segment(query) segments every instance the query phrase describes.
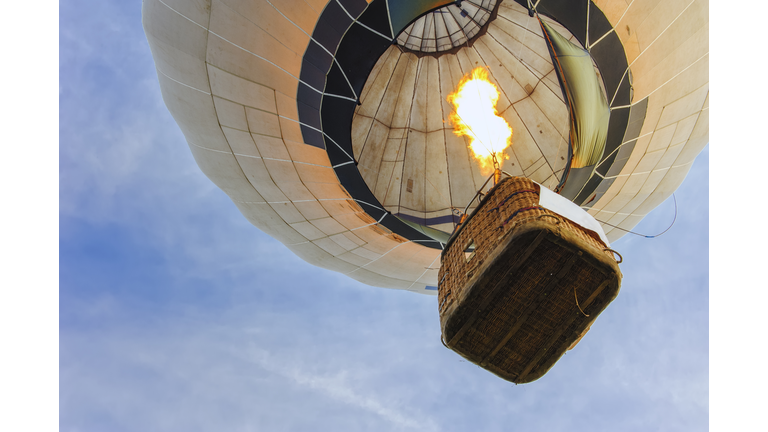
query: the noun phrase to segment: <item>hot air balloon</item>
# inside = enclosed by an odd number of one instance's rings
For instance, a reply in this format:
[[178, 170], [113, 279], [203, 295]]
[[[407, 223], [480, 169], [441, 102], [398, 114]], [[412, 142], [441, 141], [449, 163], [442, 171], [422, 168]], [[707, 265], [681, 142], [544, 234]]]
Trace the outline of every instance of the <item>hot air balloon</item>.
[[[674, 192], [708, 140], [708, 3], [703, 0], [574, 1], [570, 0], [509, 1], [371, 0], [144, 0], [142, 14], [164, 101], [180, 127], [201, 170], [226, 193], [249, 221], [308, 262], [374, 286], [438, 295], [442, 255], [482, 207], [499, 205], [490, 190], [514, 182], [536, 192], [536, 206], [564, 208], [563, 199], [588, 217], [575, 224], [585, 242], [595, 238], [607, 248]], [[499, 93], [494, 110], [513, 130], [511, 145], [496, 156], [489, 172], [467, 147], [472, 134], [457, 135], [450, 115], [456, 111], [449, 99], [464, 77], [480, 66]], [[563, 330], [554, 360], [577, 341], [598, 314], [577, 292], [578, 312], [591, 317]], [[523, 375], [546, 369], [542, 355]], [[472, 245], [460, 245], [465, 260], [474, 252]], [[619, 287], [616, 280], [606, 294], [614, 297]], [[609, 299], [591, 306], [602, 311]]]

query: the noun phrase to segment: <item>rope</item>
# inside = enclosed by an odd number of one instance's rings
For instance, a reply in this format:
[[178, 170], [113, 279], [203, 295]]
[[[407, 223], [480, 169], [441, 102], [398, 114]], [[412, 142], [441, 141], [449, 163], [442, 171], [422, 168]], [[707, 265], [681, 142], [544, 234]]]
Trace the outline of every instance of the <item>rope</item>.
[[463, 214], [466, 214], [470, 206], [478, 196], [482, 194], [482, 190], [487, 184], [494, 176], [493, 173], [483, 184], [477, 192], [469, 202], [465, 208]]
[[534, 4], [533, 6], [532, 0], [527, 0], [529, 17], [533, 17], [534, 15], [536, 6]]
[[537, 191], [535, 190], [522, 190], [515, 192], [510, 195], [503, 200], [499, 205], [487, 211], [487, 213], [491, 213], [490, 212], [499, 210], [506, 202], [514, 196], [518, 194], [526, 192], [530, 192], [537, 193]]
[[445, 348], [450, 349], [446, 344], [443, 338], [443, 336], [441, 333], [440, 340], [441, 342]]
[[440, 303], [438, 308], [439, 312], [442, 312], [443, 308], [443, 307], [445, 304], [446, 303], [448, 294], [446, 294], [446, 295]]
[[646, 238], [654, 238], [660, 236], [665, 233], [671, 229], [675, 222], [677, 217], [678, 209], [675, 196], [673, 192], [672, 196], [674, 201], [675, 208], [675, 212], [673, 220], [669, 227], [660, 233], [655, 235], [646, 235], [631, 231], [606, 222], [602, 221], [596, 219], [598, 222], [626, 232], [632, 234], [640, 236]]
[[[611, 252], [611, 253], [619, 256], [619, 259], [617, 260], [617, 264], [619, 264], [623, 262], [623, 258], [621, 254], [618, 252], [610, 248], [604, 248], [603, 251], [607, 251]], [[615, 260], [615, 257], [614, 258]]]
[[584, 312], [580, 306], [578, 300], [576, 293], [576, 287], [574, 284], [574, 295], [576, 302], [576, 304], [578, 308], [585, 317], [589, 317], [589, 315]]
[[523, 208], [516, 211], [505, 220], [502, 225], [497, 228], [497, 229], [501, 229], [520, 212], [536, 209], [542, 209], [542, 207], [538, 206], [533, 206], [531, 207]]

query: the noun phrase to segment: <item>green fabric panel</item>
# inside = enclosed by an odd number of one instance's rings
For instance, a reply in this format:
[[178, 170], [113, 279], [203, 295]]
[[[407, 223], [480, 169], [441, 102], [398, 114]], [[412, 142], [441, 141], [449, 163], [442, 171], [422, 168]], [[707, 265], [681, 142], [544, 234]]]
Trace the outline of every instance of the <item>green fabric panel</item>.
[[571, 122], [570, 139], [573, 151], [572, 168], [581, 168], [598, 163], [604, 154], [610, 115], [610, 109], [594, 68], [590, 54], [584, 49], [568, 40], [544, 22], [540, 21], [564, 95], [568, 102]]
[[450, 238], [452, 234], [423, 225], [399, 217], [397, 218], [406, 224], [428, 236], [434, 240], [446, 244]]
[[390, 20], [393, 32], [396, 37], [400, 32], [405, 29], [409, 23], [423, 14], [439, 7], [454, 3], [452, 0], [387, 0], [389, 9]]

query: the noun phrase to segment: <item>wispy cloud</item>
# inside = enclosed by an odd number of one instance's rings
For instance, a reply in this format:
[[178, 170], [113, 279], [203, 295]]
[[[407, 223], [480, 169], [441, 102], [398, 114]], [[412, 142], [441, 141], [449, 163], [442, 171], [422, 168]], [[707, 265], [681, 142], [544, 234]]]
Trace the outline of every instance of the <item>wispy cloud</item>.
[[252, 358], [258, 365], [267, 370], [287, 378], [297, 384], [320, 392], [338, 401], [373, 413], [383, 418], [399, 429], [404, 428], [426, 431], [438, 430], [435, 422], [431, 419], [418, 419], [407, 413], [402, 407], [389, 401], [385, 402], [370, 394], [355, 390], [351, 384], [346, 371], [342, 371], [331, 374], [318, 375], [306, 372], [306, 366], [299, 366], [295, 364], [288, 363], [283, 359], [278, 359], [263, 349], [251, 348]]

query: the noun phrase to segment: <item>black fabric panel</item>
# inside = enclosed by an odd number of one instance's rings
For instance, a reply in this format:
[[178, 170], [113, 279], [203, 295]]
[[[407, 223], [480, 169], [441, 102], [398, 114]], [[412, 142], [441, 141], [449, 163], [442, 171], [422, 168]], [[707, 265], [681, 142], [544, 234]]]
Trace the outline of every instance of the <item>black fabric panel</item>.
[[374, 205], [370, 204], [366, 201], [361, 200], [357, 202], [360, 206], [368, 215], [372, 217], [378, 222], [387, 212], [383, 211], [378, 207]]
[[[355, 164], [347, 164], [334, 169], [341, 183], [353, 198], [383, 208], [368, 187], [361, 175]], [[374, 208], [375, 214], [367, 210], [371, 207], [365, 209], [369, 214], [378, 220], [385, 212]]]
[[393, 232], [412, 241], [417, 242], [423, 246], [441, 250], [442, 248], [439, 242], [431, 238], [408, 225], [394, 216], [389, 215], [381, 221], [381, 224]]
[[312, 38], [328, 49], [331, 53], [335, 53], [338, 45], [342, 38], [346, 30], [352, 22], [350, 18], [337, 2], [330, 1], [319, 18], [313, 33]]
[[307, 66], [306, 62], [308, 62], [321, 72], [323, 76], [327, 73], [332, 63], [333, 57], [317, 43], [311, 39], [303, 58], [304, 62], [302, 64], [302, 81], [303, 79], [303, 69]]
[[617, 152], [616, 159], [611, 166], [607, 174], [608, 177], [613, 177], [619, 175], [621, 171], [630, 157], [635, 145], [637, 141], [636, 139], [631, 141], [625, 142]]
[[323, 135], [318, 131], [308, 127], [304, 125], [300, 125], [301, 129], [304, 143], [323, 149], [326, 149], [325, 145]]
[[[589, 4], [590, 9], [589, 14], [589, 27], [588, 31], [589, 37], [589, 42], [593, 43], [598, 40], [612, 29], [612, 26], [601, 10], [590, 1]], [[605, 39], [604, 40], [599, 43], [603, 43]]]
[[322, 91], [325, 85], [325, 78], [327, 71], [322, 71], [316, 67], [310, 62], [305, 59], [302, 63], [302, 67], [300, 75], [300, 80], [310, 86], [320, 91]]
[[402, 213], [393, 214], [400, 218], [414, 222], [425, 226], [441, 224], [446, 223], [457, 223], [460, 221], [460, 217], [456, 215], [450, 215], [428, 218], [422, 218]]
[[600, 174], [603, 176], [607, 176], [608, 171], [612, 166], [619, 152], [616, 152], [611, 154], [606, 158], [601, 161], [596, 170]]
[[351, 98], [356, 99], [356, 95], [352, 91], [347, 81], [337, 63], [334, 62], [327, 76], [325, 92], [326, 93], [344, 96]]
[[[601, 42], [594, 46], [590, 52], [602, 75], [606, 90], [608, 101], [612, 106], [621, 106], [629, 104], [629, 82], [628, 77], [624, 75], [628, 65], [623, 46], [615, 32], [613, 32], [607, 36]], [[611, 99], [621, 83], [620, 89], [612, 104]]]
[[[338, 145], [330, 138], [326, 136], [325, 139], [325, 148], [328, 155], [330, 161], [333, 166], [353, 161], [349, 158], [353, 155], [340, 149], [340, 145]], [[354, 165], [353, 163], [348, 165]]]
[[[649, 97], [647, 96], [642, 100], [634, 104], [631, 108], [630, 119], [630, 123], [644, 122], [646, 116]], [[635, 136], [639, 136], [640, 130], [638, 129]]]
[[330, 1], [327, 5], [320, 17], [319, 21], [324, 21], [326, 22], [339, 33], [343, 35], [346, 30], [351, 24], [353, 21], [337, 1]]
[[[330, 137], [351, 156], [353, 156], [351, 137], [351, 128], [354, 111], [357, 105], [355, 102], [343, 99], [325, 96], [323, 100], [323, 104], [321, 112], [323, 128], [323, 132]], [[346, 157], [343, 161], [332, 163], [334, 164], [348, 161], [350, 157]], [[334, 145], [332, 144], [328, 146], [329, 149]]]
[[624, 142], [638, 137], [644, 123], [644, 118], [645, 111], [643, 108], [643, 116], [638, 118], [633, 118], [635, 111], [635, 106], [631, 107], [629, 123], [625, 135]]
[[319, 130], [323, 130], [320, 122], [320, 113], [318, 109], [310, 107], [309, 105], [302, 103], [304, 102], [297, 101], [297, 105], [300, 122], [318, 129]]
[[[629, 109], [619, 109], [611, 112], [606, 142], [606, 146], [604, 155], [610, 155], [623, 142], [629, 118]], [[600, 163], [597, 169], [600, 174], [605, 175], [613, 162], [613, 158], [612, 160]], [[610, 157], [615, 158], [615, 154]]]
[[632, 94], [631, 86], [628, 73], [620, 83], [619, 88], [613, 103], [613, 106], [623, 106], [631, 104], [631, 100]]
[[390, 19], [392, 23], [392, 29], [395, 35], [397, 35], [414, 21], [423, 15], [431, 11], [454, 2], [451, 0], [388, 0]]
[[574, 199], [572, 201], [577, 204], [580, 205], [586, 201], [590, 200], [595, 193], [595, 191], [600, 184], [602, 180], [602, 178], [596, 175], [593, 175], [586, 184], [583, 189], [581, 193]]
[[592, 166], [571, 169], [568, 174], [565, 184], [560, 192], [560, 195], [570, 200], [576, 202], [574, 200], [582, 189], [583, 185], [588, 181], [593, 171], [595, 165], [590, 165]]
[[361, 26], [354, 24], [348, 31], [338, 49], [336, 56], [336, 60], [340, 64], [351, 84], [356, 94], [360, 94], [370, 73], [379, 57], [384, 53], [391, 43]]
[[368, 4], [365, 0], [339, 0], [339, 1], [349, 14], [356, 18], [360, 16], [360, 15], [365, 9]]
[[374, 0], [365, 11], [358, 19], [359, 22], [385, 35], [391, 35], [390, 23], [387, 8], [386, 0]]
[[319, 111], [322, 97], [321, 93], [319, 93], [303, 83], [299, 83], [299, 87], [297, 93], [297, 102], [300, 102], [314, 109]]
[[596, 190], [594, 195], [587, 200], [582, 206], [583, 207], [591, 208], [594, 204], [598, 202], [607, 191], [616, 179], [604, 179], [599, 185]]
[[610, 169], [606, 171], [605, 175], [610, 176], [618, 175], [626, 163], [632, 151], [643, 126], [647, 109], [648, 97], [629, 108], [628, 124], [622, 140], [621, 147], [617, 152], [615, 160], [611, 162]]

